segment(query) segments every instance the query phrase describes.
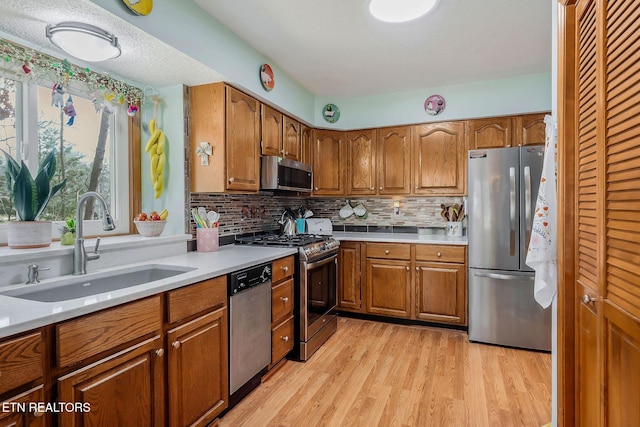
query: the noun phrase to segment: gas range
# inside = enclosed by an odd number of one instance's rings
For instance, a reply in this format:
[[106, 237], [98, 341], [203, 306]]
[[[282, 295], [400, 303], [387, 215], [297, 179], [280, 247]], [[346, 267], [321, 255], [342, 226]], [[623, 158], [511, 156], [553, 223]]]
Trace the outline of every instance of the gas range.
[[339, 241], [330, 236], [305, 234], [289, 235], [267, 234], [236, 238], [235, 243], [238, 244], [286, 247], [299, 247], [299, 253], [302, 259], [309, 261], [321, 258], [338, 251], [339, 245]]

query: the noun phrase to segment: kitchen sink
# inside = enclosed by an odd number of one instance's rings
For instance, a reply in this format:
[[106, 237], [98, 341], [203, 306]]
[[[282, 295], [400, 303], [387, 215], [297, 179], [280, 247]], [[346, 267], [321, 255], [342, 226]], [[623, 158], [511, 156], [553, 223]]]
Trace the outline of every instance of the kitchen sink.
[[1, 295], [42, 302], [57, 302], [96, 295], [156, 281], [179, 275], [194, 270], [194, 268], [188, 267], [164, 265], [146, 265], [144, 266], [127, 268], [114, 271], [96, 273], [78, 276], [69, 276], [46, 283], [32, 285], [0, 293]]

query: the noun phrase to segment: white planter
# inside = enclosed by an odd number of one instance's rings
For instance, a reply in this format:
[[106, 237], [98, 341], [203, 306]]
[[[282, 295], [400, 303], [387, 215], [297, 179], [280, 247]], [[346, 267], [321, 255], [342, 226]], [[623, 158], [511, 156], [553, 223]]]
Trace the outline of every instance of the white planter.
[[8, 246], [11, 248], [21, 249], [47, 247], [51, 244], [52, 226], [51, 221], [12, 221], [7, 223], [8, 241]]

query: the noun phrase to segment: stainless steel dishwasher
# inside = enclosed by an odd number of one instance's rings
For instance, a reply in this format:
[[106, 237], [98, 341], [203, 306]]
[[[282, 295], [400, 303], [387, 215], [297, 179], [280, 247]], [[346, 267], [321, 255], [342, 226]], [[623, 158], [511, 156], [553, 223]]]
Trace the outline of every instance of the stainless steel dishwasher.
[[267, 263], [235, 272], [229, 276], [229, 347], [229, 365], [230, 407], [240, 400], [260, 383], [261, 378], [271, 360], [271, 287], [272, 271], [271, 264]]

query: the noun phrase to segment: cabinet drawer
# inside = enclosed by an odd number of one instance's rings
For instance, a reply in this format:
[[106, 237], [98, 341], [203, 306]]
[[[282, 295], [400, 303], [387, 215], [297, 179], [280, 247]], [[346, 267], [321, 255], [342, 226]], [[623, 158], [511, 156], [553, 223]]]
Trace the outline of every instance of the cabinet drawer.
[[466, 247], [462, 246], [454, 246], [436, 245], [420, 244], [416, 246], [416, 260], [421, 261], [451, 262], [464, 264], [466, 261]]
[[366, 256], [369, 258], [390, 259], [410, 260], [410, 245], [408, 244], [375, 243], [368, 243], [366, 248], [367, 250]]
[[272, 330], [272, 364], [274, 364], [280, 360], [293, 349], [294, 318], [291, 317], [279, 325]]
[[159, 295], [120, 306], [56, 325], [57, 357], [59, 366], [68, 366], [105, 351], [111, 350], [120, 345], [157, 331], [161, 330], [162, 322], [162, 309]]
[[226, 276], [221, 276], [169, 292], [167, 296], [168, 314], [168, 319], [169, 323], [173, 323], [206, 310], [210, 310], [222, 307], [226, 305], [227, 295], [227, 280]]
[[[18, 395], [11, 397], [0, 404], [9, 403], [16, 404], [16, 407], [9, 406], [0, 411], [0, 426], [5, 427], [13, 426], [32, 427], [44, 427], [46, 415], [42, 412], [38, 411], [29, 405], [30, 402], [37, 403], [41, 403], [45, 402], [43, 384]], [[20, 404], [26, 405], [26, 411], [20, 411]], [[6, 408], [9, 410], [5, 412]]]
[[272, 282], [275, 283], [280, 281], [288, 277], [293, 276], [294, 272], [294, 257], [290, 255], [290, 257], [279, 259], [273, 262], [272, 267]]
[[294, 283], [293, 279], [290, 279], [272, 288], [272, 323], [278, 323], [283, 319], [293, 314]]
[[40, 332], [27, 335], [0, 343], [0, 394], [36, 379], [42, 377], [43, 371], [42, 337]]

